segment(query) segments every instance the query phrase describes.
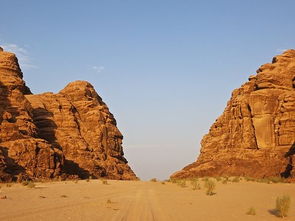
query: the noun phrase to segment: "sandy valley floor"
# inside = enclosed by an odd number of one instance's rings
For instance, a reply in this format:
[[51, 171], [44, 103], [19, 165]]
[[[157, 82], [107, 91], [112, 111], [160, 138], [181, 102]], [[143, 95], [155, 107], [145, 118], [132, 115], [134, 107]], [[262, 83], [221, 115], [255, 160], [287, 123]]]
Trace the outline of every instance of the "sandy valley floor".
[[[178, 220], [182, 221], [199, 220], [210, 220], [214, 221], [223, 220], [266, 220], [268, 221], [281, 219], [272, 214], [275, 204], [276, 197], [280, 195], [287, 194], [291, 196], [291, 206], [289, 217], [283, 220], [295, 220], [295, 184], [269, 184], [249, 182], [229, 183], [227, 184], [217, 183], [216, 194], [212, 196], [207, 196], [203, 187], [203, 183], [201, 183], [202, 190], [194, 190], [189, 186], [184, 188], [171, 183], [132, 181], [108, 181], [108, 185], [102, 184], [101, 180], [90, 180], [90, 183], [84, 180], [77, 183], [73, 181], [45, 183], [37, 183], [35, 188], [30, 188], [17, 184], [13, 184], [10, 188], [3, 184], [0, 190], [0, 220], [52, 220], [56, 221], [63, 220], [133, 220], [137, 221], [152, 220]], [[256, 216], [246, 215], [247, 210], [253, 206], [256, 210]]]

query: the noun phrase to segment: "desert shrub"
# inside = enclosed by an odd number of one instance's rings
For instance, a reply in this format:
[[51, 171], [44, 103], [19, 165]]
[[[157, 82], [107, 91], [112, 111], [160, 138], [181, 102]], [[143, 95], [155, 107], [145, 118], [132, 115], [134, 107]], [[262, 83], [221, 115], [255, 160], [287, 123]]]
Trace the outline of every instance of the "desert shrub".
[[107, 185], [108, 185], [108, 181], [106, 180], [102, 180], [102, 184]]
[[8, 183], [7, 182], [6, 187], [12, 187], [12, 183]]
[[216, 181], [218, 182], [222, 180], [222, 178], [220, 177], [215, 177]]
[[178, 185], [183, 188], [184, 188], [188, 185], [186, 185], [186, 180], [180, 180]]
[[67, 198], [67, 195], [62, 195], [59, 197], [63, 198]]
[[193, 190], [197, 190], [201, 189], [199, 182], [196, 180], [192, 180], [191, 182], [192, 188]]
[[170, 181], [172, 183], [176, 183], [177, 181], [177, 179], [173, 178], [171, 178]]
[[256, 215], [256, 211], [254, 207], [250, 207], [248, 211], [245, 213], [248, 215]]
[[207, 179], [209, 180], [205, 181], [205, 183], [204, 187], [207, 189], [206, 192], [207, 195], [214, 195], [214, 192], [213, 192], [216, 186], [215, 182], [213, 180]]
[[21, 184], [24, 186], [27, 186], [30, 182], [26, 180], [24, 182], [23, 180]]
[[206, 181], [205, 182], [209, 180], [209, 177], [204, 177], [203, 176], [202, 181]]
[[29, 182], [27, 186], [29, 188], [35, 188], [36, 185], [32, 182]]
[[86, 178], [86, 182], [90, 182], [90, 181], [89, 177], [87, 180]]
[[224, 178], [223, 176], [222, 184], [226, 184], [230, 181], [229, 178], [230, 177], [225, 176]]
[[157, 179], [155, 178], [153, 178], [149, 181], [153, 182], [157, 182]]
[[267, 178], [259, 178], [261, 179], [256, 179], [256, 182], [263, 183], [271, 184], [270, 183], [272, 182]]
[[290, 208], [290, 203], [291, 201], [290, 196], [286, 195], [284, 195], [280, 197], [277, 197], [276, 202], [276, 208], [277, 216], [282, 217], [282, 218], [287, 216]]
[[222, 184], [227, 184], [228, 182], [228, 180], [224, 179], [222, 182]]
[[161, 184], [165, 185], [166, 184], [165, 181], [162, 181]]
[[240, 182], [240, 177], [235, 177], [230, 181], [233, 182]]
[[197, 177], [195, 177], [190, 180], [192, 181], [199, 181], [199, 178]]
[[246, 176], [245, 178], [244, 176], [244, 180], [248, 182], [251, 181], [255, 181], [255, 178], [250, 177]]
[[270, 182], [275, 183], [285, 183], [286, 181], [284, 178], [280, 177], [269, 177], [267, 178]]

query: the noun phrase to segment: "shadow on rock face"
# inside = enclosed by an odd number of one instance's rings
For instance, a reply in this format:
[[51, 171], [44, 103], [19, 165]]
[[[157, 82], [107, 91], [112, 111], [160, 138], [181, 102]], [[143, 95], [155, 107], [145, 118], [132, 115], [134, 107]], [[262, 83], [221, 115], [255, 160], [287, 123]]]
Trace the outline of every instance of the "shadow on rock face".
[[281, 176], [285, 178], [287, 178], [291, 177], [293, 168], [293, 156], [295, 153], [295, 143], [293, 143], [293, 144], [285, 155], [285, 158], [289, 158], [289, 161], [284, 172], [281, 173]]

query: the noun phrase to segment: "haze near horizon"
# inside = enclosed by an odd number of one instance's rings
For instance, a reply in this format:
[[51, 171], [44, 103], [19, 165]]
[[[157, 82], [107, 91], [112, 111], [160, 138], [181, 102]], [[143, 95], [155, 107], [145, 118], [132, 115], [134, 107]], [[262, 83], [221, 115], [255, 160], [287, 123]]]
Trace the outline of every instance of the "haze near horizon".
[[224, 109], [233, 89], [239, 87], [260, 65], [271, 61], [272, 57], [295, 45], [294, 12], [295, 2], [290, 0], [282, 2], [270, 0], [254, 1], [110, 1], [58, 1], [44, 2], [32, 1], [1, 1], [0, 26], [0, 44], [5, 50], [15, 52], [19, 59], [26, 83], [35, 93], [42, 93], [46, 91], [58, 92], [68, 83], [75, 80], [88, 80], [106, 103], [117, 120], [118, 127], [124, 136], [123, 144], [125, 155], [131, 167], [140, 178], [147, 179], [154, 177], [165, 179], [175, 171], [196, 160], [199, 150], [201, 138], [207, 133], [210, 126]]

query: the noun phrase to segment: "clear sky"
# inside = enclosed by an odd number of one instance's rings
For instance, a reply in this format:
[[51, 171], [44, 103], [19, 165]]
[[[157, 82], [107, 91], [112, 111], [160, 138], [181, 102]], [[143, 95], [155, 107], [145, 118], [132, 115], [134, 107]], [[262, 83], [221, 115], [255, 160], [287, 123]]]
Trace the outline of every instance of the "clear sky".
[[124, 136], [124, 151], [130, 165], [140, 178], [147, 179], [154, 177], [164, 179], [177, 170], [194, 161], [199, 153], [201, 137], [207, 133], [210, 126], [223, 111], [233, 89], [239, 87], [262, 63], [270, 62], [272, 57], [286, 49], [295, 48], [295, 0], [205, 0], [201, 1], [177, 0], [122, 0], [88, 1], [52, 0], [48, 1], [32, 0], [0, 0], [0, 43], [4, 48], [15, 52], [19, 57], [25, 80], [34, 93], [49, 91], [58, 92], [68, 83], [75, 80], [86, 80], [92, 83], [97, 91], [107, 104], [117, 120], [119, 128]]

